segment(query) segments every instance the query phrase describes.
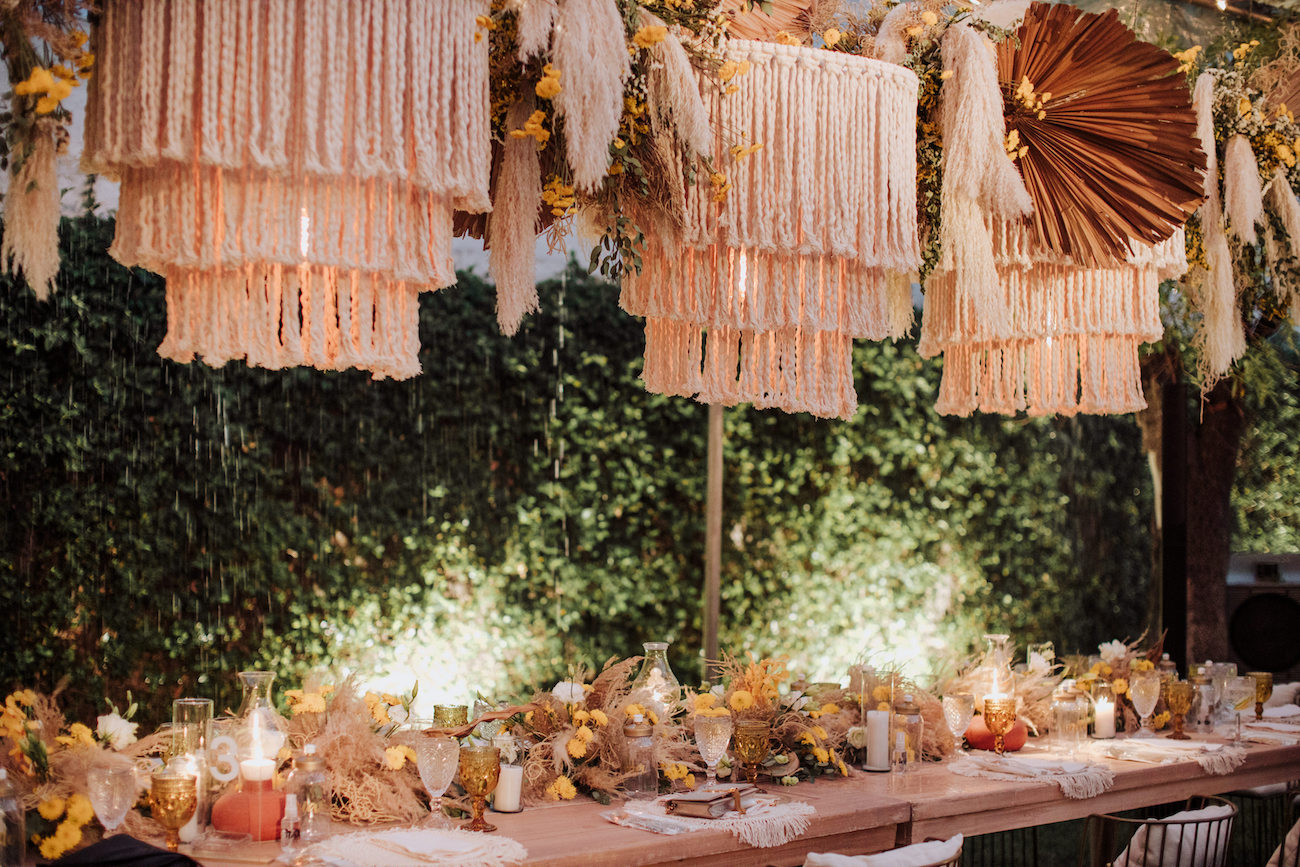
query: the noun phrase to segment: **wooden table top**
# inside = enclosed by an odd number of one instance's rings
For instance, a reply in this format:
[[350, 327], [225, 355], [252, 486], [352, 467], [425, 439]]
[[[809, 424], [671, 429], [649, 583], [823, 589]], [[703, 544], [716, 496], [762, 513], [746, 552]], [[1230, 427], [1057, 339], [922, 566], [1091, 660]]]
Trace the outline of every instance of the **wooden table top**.
[[[1014, 782], [959, 776], [936, 762], [904, 775], [855, 773], [850, 778], [804, 783], [780, 792], [813, 805], [817, 812], [805, 834], [780, 848], [752, 849], [725, 831], [700, 831], [668, 837], [614, 825], [599, 815], [609, 809], [590, 800], [526, 809], [519, 814], [488, 814], [498, 831], [519, 841], [529, 850], [528, 864], [550, 867], [596, 867], [602, 865], [712, 864], [717, 865], [799, 865], [810, 850], [858, 854], [882, 851], [909, 842], [961, 833], [975, 835], [1079, 818], [1092, 814], [1179, 801], [1193, 794], [1215, 794], [1300, 778], [1300, 746], [1251, 745], [1245, 764], [1229, 775], [1209, 776], [1193, 760], [1160, 765], [1101, 759], [1115, 771], [1115, 784], [1098, 798], [1069, 800], [1052, 783]], [[203, 859], [204, 867], [232, 867], [236, 864], [267, 863], [278, 853], [277, 843], [253, 845], [239, 853], [257, 861]]]

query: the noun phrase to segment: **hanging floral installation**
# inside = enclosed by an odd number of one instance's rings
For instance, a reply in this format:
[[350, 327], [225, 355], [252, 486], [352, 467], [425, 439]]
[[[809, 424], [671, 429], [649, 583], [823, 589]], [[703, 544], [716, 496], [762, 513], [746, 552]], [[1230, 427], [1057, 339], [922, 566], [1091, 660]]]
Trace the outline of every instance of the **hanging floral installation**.
[[[1202, 315], [1196, 336], [1198, 372], [1203, 390], [1208, 391], [1246, 350], [1248, 329], [1273, 328], [1289, 314], [1294, 321], [1300, 312], [1300, 172], [1300, 128], [1288, 100], [1300, 99], [1300, 28], [1293, 24], [1283, 34], [1283, 50], [1271, 63], [1263, 64], [1254, 41], [1239, 44], [1223, 58], [1205, 58], [1197, 46], [1179, 54], [1186, 72], [1196, 75], [1195, 102], [1200, 140], [1210, 160], [1205, 182], [1205, 203], [1190, 226], [1188, 255], [1193, 266], [1184, 284], [1191, 302]], [[1262, 270], [1262, 282], [1246, 277]]]
[[167, 278], [167, 332], [159, 354], [184, 363], [198, 357], [215, 366], [237, 358], [268, 369], [303, 364], [327, 369], [362, 368], [380, 377], [406, 378], [418, 373], [418, 294], [456, 282], [450, 249], [452, 211], [488, 208], [488, 64], [483, 29], [487, 1], [387, 0], [371, 3], [297, 1], [276, 4], [190, 3], [106, 4], [94, 37], [101, 64], [90, 93], [83, 168], [120, 178], [121, 190], [113, 255], [126, 265], [147, 267]]
[[11, 273], [21, 273], [39, 300], [45, 300], [53, 289], [59, 267], [58, 232], [60, 201], [55, 159], [66, 147], [71, 116], [62, 103], [91, 74], [95, 56], [88, 51], [84, 20], [87, 4], [84, 0], [21, 0], [4, 4], [0, 12], [0, 30], [7, 73], [13, 88], [3, 136], [0, 140], [0, 167], [8, 171], [9, 181], [4, 210], [5, 222], [0, 261]]

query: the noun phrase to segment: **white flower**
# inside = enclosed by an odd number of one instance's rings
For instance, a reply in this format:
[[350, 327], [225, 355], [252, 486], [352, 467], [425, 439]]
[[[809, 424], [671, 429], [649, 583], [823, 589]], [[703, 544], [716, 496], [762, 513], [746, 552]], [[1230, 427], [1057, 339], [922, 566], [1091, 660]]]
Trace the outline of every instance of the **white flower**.
[[1117, 640], [1099, 644], [1099, 652], [1103, 661], [1110, 665], [1112, 665], [1126, 658], [1129, 652], [1129, 648], [1123, 641]]
[[583, 684], [579, 683], [562, 681], [556, 684], [552, 691], [552, 695], [559, 701], [565, 704], [576, 704], [582, 702], [585, 698], [586, 691]]
[[848, 730], [846, 738], [849, 745], [856, 749], [862, 749], [866, 747], [868, 742], [867, 728], [860, 726], [855, 726]]
[[136, 732], [139, 723], [130, 722], [115, 712], [110, 714], [98, 716], [96, 733], [100, 740], [106, 743], [114, 749], [120, 750], [137, 741]]
[[1031, 672], [1038, 674], [1046, 674], [1050, 672], [1051, 666], [1051, 662], [1043, 655], [1035, 650], [1029, 653], [1028, 667]]

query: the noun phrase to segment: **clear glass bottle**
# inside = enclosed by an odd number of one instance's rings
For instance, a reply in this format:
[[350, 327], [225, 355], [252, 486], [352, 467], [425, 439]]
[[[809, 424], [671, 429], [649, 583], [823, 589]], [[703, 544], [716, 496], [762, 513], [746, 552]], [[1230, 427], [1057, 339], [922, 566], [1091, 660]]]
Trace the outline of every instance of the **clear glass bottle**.
[[658, 796], [658, 770], [653, 738], [653, 728], [641, 714], [636, 714], [624, 724], [624, 735], [627, 746], [627, 753], [624, 763], [624, 770], [632, 774], [623, 783], [627, 798], [631, 800], [650, 800]]
[[983, 636], [988, 645], [983, 665], [986, 687], [981, 694], [976, 696], [977, 703], [981, 701], [984, 695], [1014, 695], [1014, 674], [1012, 670], [1010, 650], [1007, 645], [1010, 636], [1006, 634], [998, 634], [990, 633]]
[[1203, 675], [1197, 675], [1189, 679], [1193, 686], [1193, 702], [1189, 717], [1189, 727], [1198, 733], [1207, 734], [1212, 734], [1214, 730], [1217, 695], [1217, 689], [1211, 677]]
[[[279, 840], [281, 852], [289, 856], [294, 856], [303, 848], [306, 843], [302, 838], [301, 821], [297, 800], [295, 795], [291, 793], [286, 795], [284, 813], [281, 819]], [[291, 863], [293, 858], [288, 859]]]
[[23, 867], [26, 863], [26, 836], [25, 813], [18, 797], [16, 790], [10, 781], [6, 770], [0, 767], [0, 867]]
[[1066, 679], [1053, 694], [1051, 707], [1053, 715], [1052, 738], [1053, 746], [1059, 751], [1067, 755], [1074, 755], [1081, 746], [1081, 737], [1086, 715], [1086, 705], [1082, 700], [1082, 696], [1074, 689], [1074, 681]]
[[300, 834], [304, 846], [328, 837], [330, 820], [331, 794], [329, 780], [323, 757], [317, 753], [316, 744], [306, 744], [301, 755], [295, 757], [294, 765], [285, 782], [286, 797], [291, 795], [296, 797]]
[[645, 655], [642, 665], [632, 684], [632, 700], [640, 703], [648, 708], [652, 707], [661, 719], [671, 715], [676, 711], [680, 702], [680, 685], [668, 662], [667, 655], [669, 644], [665, 642], [644, 642]]
[[[242, 725], [240, 733], [236, 735], [241, 756], [256, 755], [265, 758], [274, 758], [287, 739], [288, 723], [276, 710], [272, 695], [272, 688], [275, 677], [275, 672], [250, 670], [238, 672], [237, 676], [240, 681], [243, 697], [236, 715]], [[255, 736], [260, 742], [255, 745], [250, 742]]]
[[902, 699], [894, 708], [895, 721], [894, 738], [894, 746], [891, 757], [892, 769], [896, 772], [906, 772], [919, 767], [924, 729], [924, 721], [919, 707], [911, 693], [902, 695]]

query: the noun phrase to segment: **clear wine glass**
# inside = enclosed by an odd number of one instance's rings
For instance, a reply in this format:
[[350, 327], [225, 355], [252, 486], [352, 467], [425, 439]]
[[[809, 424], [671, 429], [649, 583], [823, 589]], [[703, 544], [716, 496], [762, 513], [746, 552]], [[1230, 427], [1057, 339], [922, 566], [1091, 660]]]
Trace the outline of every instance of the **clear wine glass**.
[[1238, 743], [1241, 739], [1241, 716], [1242, 712], [1252, 709], [1255, 697], [1256, 684], [1255, 678], [1248, 676], [1230, 677], [1225, 683], [1223, 695], [1223, 701], [1225, 705], [1236, 717], [1236, 723], [1235, 734], [1232, 740]]
[[942, 698], [942, 707], [945, 721], [957, 744], [955, 757], [963, 754], [964, 735], [972, 720], [974, 712], [974, 696], [968, 693], [956, 693], [947, 695]]
[[1210, 675], [1215, 694], [1215, 716], [1226, 716], [1227, 709], [1224, 704], [1224, 690], [1227, 680], [1238, 675], [1237, 665], [1233, 663], [1213, 663], [1210, 667]]
[[130, 765], [108, 765], [91, 768], [88, 772], [88, 796], [96, 816], [105, 828], [105, 836], [110, 836], [122, 825], [127, 813], [136, 802], [139, 789], [134, 767]]
[[707, 767], [707, 776], [705, 787], [712, 787], [716, 782], [716, 767], [727, 749], [733, 729], [731, 715], [710, 716], [697, 714], [694, 718], [695, 738], [698, 750]]
[[1134, 673], [1129, 686], [1129, 696], [1134, 708], [1141, 718], [1140, 730], [1133, 736], [1140, 738], [1156, 737], [1151, 729], [1151, 717], [1160, 696], [1161, 683], [1158, 673], [1153, 671]]
[[416, 743], [417, 766], [421, 779], [431, 798], [431, 812], [424, 825], [446, 829], [453, 826], [442, 814], [442, 798], [455, 776], [459, 760], [459, 742], [452, 737], [421, 737]]

